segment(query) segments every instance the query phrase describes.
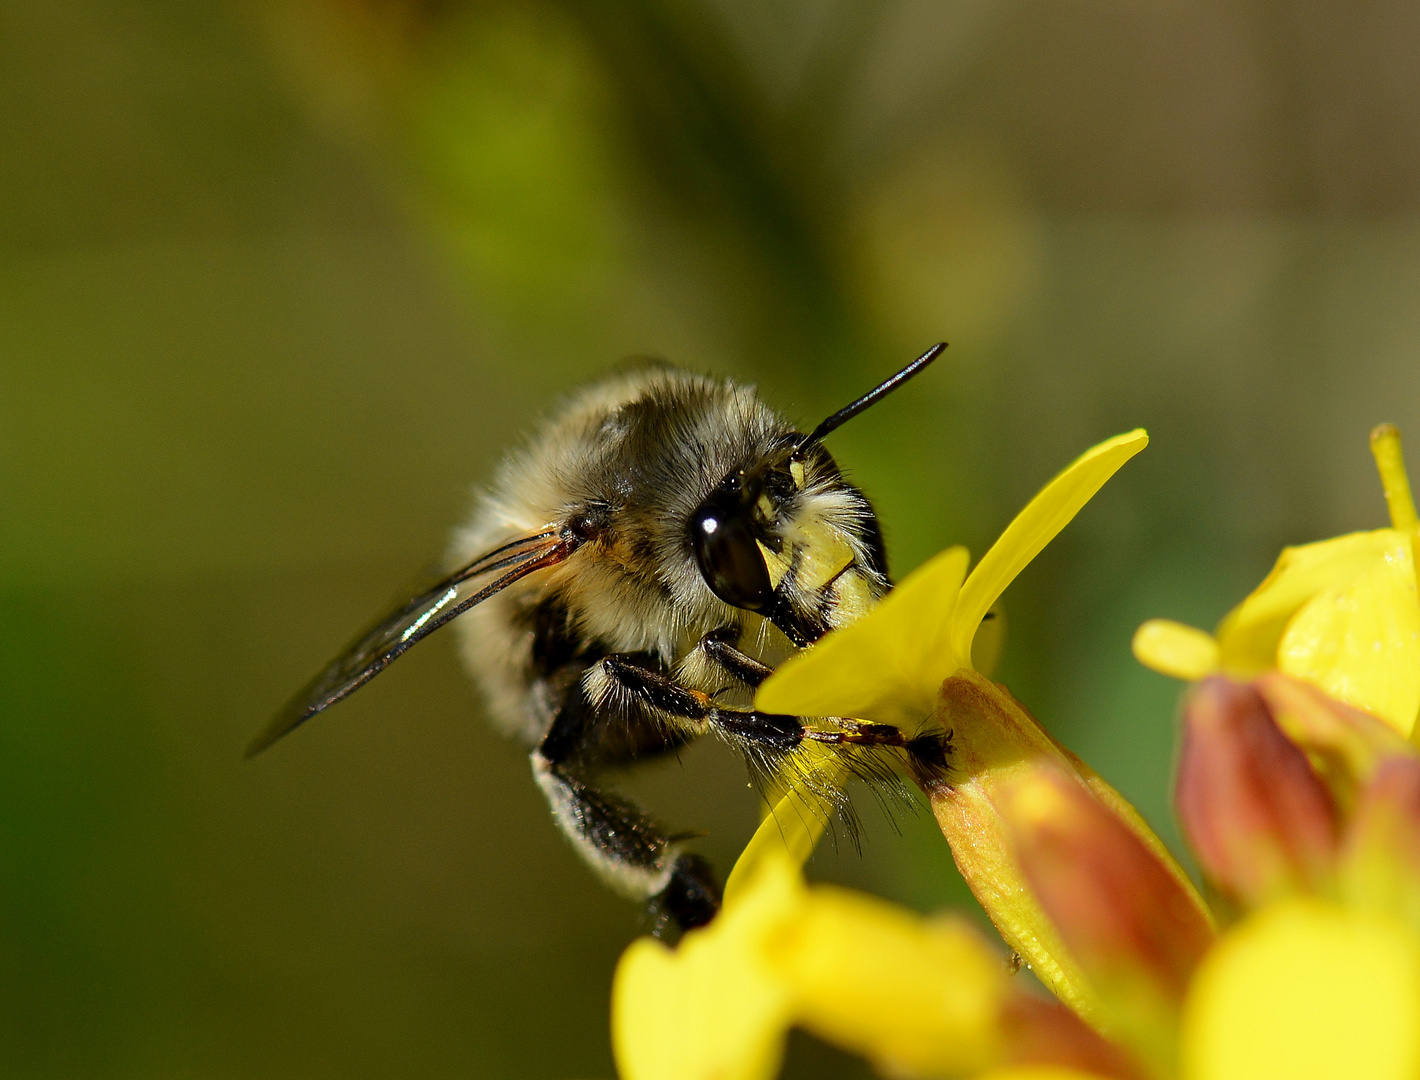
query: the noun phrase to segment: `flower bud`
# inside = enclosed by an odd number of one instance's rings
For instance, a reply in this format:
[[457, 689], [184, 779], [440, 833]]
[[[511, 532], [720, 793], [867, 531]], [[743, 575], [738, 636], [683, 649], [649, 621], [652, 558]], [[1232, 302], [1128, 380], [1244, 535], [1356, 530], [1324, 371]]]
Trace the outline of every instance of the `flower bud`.
[[1259, 677], [1253, 684], [1262, 697], [1275, 722], [1289, 740], [1301, 750], [1344, 814], [1353, 807], [1362, 788], [1366, 787], [1383, 762], [1398, 757], [1415, 758], [1416, 749], [1385, 721], [1333, 698], [1311, 683], [1274, 671]]
[[1216, 676], [1198, 684], [1187, 701], [1175, 799], [1180, 822], [1206, 876], [1229, 899], [1252, 907], [1286, 892], [1315, 888], [1332, 869], [1337, 837], [1336, 812], [1331, 796], [1308, 764], [1307, 757], [1282, 734], [1256, 688]]
[[961, 671], [943, 683], [936, 723], [954, 733], [949, 781], [928, 790], [936, 820], [949, 841], [961, 874], [1005, 941], [1056, 996], [1090, 1024], [1102, 1028], [1110, 1022], [1107, 1007], [1034, 890], [1015, 854], [1015, 823], [1007, 808], [1021, 779], [1044, 767], [1068, 778], [1169, 877], [1200, 925], [1208, 925], [1208, 911], [1188, 878], [1133, 807], [1082, 762], [1054, 742], [1007, 691], [972, 671]]
[[1141, 1080], [1148, 1075], [1137, 1060], [1122, 1046], [1105, 1038], [1059, 1002], [1018, 989], [1007, 1001], [1002, 1016], [1003, 1040], [1006, 1046], [1006, 1068], [987, 1075], [1029, 1078], [1073, 1077], [1112, 1078], [1119, 1080]]
[[1021, 775], [1004, 800], [1003, 812], [1009, 823], [1016, 854], [1033, 892], [1106, 1004], [1115, 1027], [1138, 1038], [1136, 1049], [1153, 1061], [1167, 1060], [1173, 1051], [1173, 1025], [1192, 972], [1213, 940], [1213, 930], [1183, 885], [1133, 831], [1078, 781], [1050, 762], [1040, 761]]

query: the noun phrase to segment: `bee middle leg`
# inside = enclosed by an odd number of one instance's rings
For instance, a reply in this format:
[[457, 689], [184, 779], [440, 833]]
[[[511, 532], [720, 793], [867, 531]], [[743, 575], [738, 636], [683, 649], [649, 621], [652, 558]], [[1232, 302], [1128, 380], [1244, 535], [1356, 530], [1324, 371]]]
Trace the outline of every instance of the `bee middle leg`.
[[[910, 737], [893, 725], [835, 717], [822, 718], [816, 726], [808, 726], [801, 717], [717, 705], [711, 695], [679, 685], [671, 676], [646, 665], [642, 657], [614, 654], [604, 657], [598, 664], [601, 677], [607, 681], [602, 696], [610, 698], [621, 692], [653, 712], [696, 725], [699, 729], [715, 730], [741, 747], [749, 761], [765, 773], [775, 773], [779, 764], [806, 741], [845, 748], [899, 748], [905, 751], [914, 773], [929, 774], [946, 767], [947, 741], [938, 734]], [[756, 663], [729, 647], [732, 662]]]

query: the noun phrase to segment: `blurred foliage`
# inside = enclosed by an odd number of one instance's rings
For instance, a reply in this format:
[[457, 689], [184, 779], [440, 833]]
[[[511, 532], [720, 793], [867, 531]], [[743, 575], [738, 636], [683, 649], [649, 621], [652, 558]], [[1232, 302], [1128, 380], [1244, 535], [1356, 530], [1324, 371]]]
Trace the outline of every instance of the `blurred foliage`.
[[[1121, 787], [1165, 834], [1175, 688], [1128, 657], [1132, 627], [1162, 613], [1207, 626], [1262, 575], [1279, 545], [1381, 524], [1364, 435], [1381, 418], [1420, 433], [1420, 12], [1400, 0], [1091, 3], [1087, 0], [472, 2], [449, 0], [242, 0], [223, 8], [156, 0], [12, 0], [0, 8], [0, 444], [0, 1058], [15, 1075], [609, 1076], [606, 988], [637, 915], [592, 880], [554, 831], [518, 751], [487, 732], [448, 643], [434, 639], [336, 712], [250, 765], [239, 748], [286, 694], [440, 550], [475, 484], [550, 400], [629, 355], [652, 354], [751, 381], [798, 423], [811, 423], [936, 339], [953, 343], [938, 369], [834, 436], [834, 452], [878, 503], [898, 573], [955, 540], [979, 552], [1044, 479], [1095, 440], [1142, 423], [1155, 441], [1012, 589], [1004, 679], [1053, 732]], [[710, 744], [628, 783], [725, 867], [755, 821], [755, 803], [729, 753]], [[943, 844], [924, 816], [889, 824], [867, 806], [864, 852], [826, 847], [811, 869], [927, 909], [964, 900]], [[798, 1075], [852, 1075], [862, 1069], [803, 1038], [790, 1055]]]

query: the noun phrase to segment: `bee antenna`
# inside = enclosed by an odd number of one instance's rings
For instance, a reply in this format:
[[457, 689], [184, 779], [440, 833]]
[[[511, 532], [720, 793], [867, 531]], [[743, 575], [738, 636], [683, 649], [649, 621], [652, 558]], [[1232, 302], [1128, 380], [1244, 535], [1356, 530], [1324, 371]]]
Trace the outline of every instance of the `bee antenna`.
[[799, 443], [794, 452], [795, 458], [845, 423], [882, 399], [931, 364], [947, 347], [947, 342], [938, 342], [905, 367], [867, 393], [822, 421], [816, 428]]

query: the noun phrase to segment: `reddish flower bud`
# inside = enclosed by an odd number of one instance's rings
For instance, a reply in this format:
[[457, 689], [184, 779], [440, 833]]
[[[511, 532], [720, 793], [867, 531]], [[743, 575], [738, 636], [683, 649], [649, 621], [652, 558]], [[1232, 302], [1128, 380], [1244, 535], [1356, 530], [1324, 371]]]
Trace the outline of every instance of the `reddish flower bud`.
[[1213, 929], [1187, 890], [1130, 828], [1078, 781], [1047, 761], [1038, 761], [1012, 787], [1004, 808], [1018, 860], [1034, 894], [1113, 1016], [1106, 1029], [1117, 1027], [1146, 1059], [1159, 1062], [1171, 1059], [1177, 1013], [1192, 973], [1213, 940]]
[[1253, 684], [1263, 698], [1272, 717], [1285, 736], [1302, 751], [1344, 815], [1354, 806], [1360, 791], [1369, 784], [1381, 764], [1394, 758], [1416, 758], [1416, 749], [1387, 722], [1333, 698], [1313, 684], [1272, 671], [1257, 678]]
[[1252, 907], [1286, 892], [1314, 888], [1332, 871], [1337, 843], [1336, 810], [1330, 794], [1312, 770], [1305, 755], [1282, 734], [1256, 688], [1216, 676], [1197, 684], [1187, 703], [1175, 799], [1180, 822], [1205, 874], [1226, 897]]

